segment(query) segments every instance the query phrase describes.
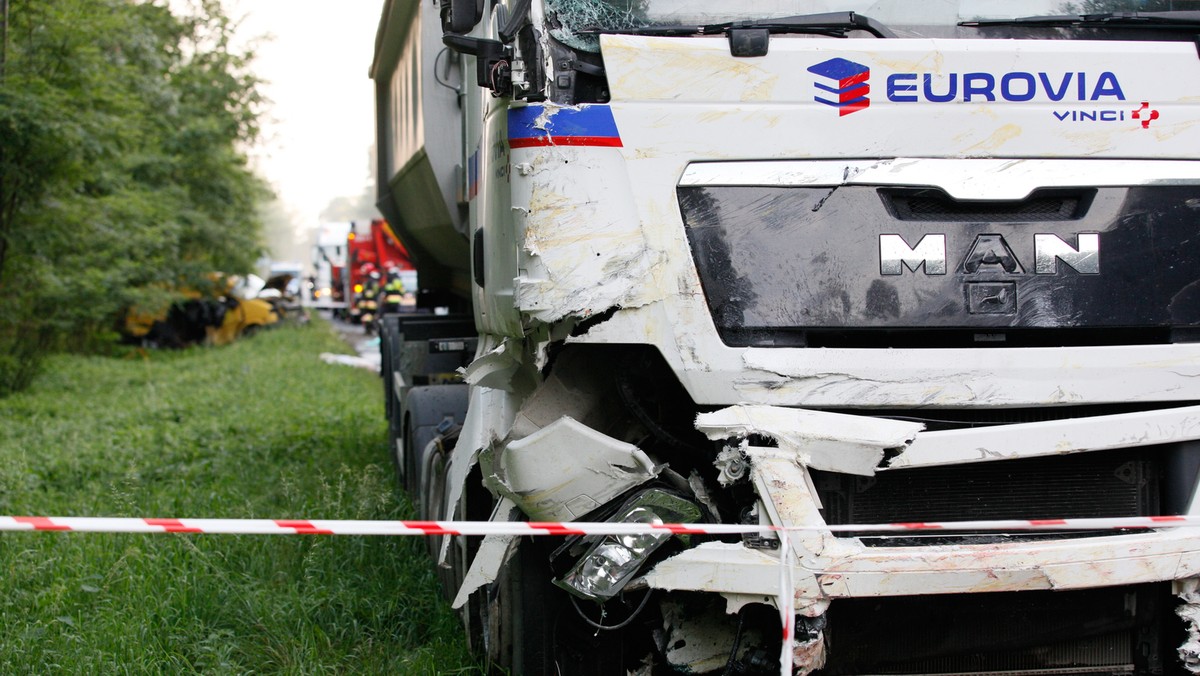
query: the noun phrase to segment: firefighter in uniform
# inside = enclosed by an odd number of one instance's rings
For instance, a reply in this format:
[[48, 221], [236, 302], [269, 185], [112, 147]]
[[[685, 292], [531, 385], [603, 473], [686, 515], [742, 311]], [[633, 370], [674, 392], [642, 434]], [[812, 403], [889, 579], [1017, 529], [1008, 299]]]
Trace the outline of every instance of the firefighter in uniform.
[[381, 308], [382, 306], [381, 314], [399, 313], [402, 302], [405, 291], [403, 283], [400, 277], [400, 269], [392, 267], [388, 272], [388, 277], [381, 293], [382, 299]]
[[363, 290], [358, 302], [361, 323], [365, 327], [367, 335], [373, 333], [375, 329], [375, 321], [377, 317], [380, 291], [381, 287], [380, 283], [381, 279], [379, 272], [372, 270], [367, 276], [364, 282]]

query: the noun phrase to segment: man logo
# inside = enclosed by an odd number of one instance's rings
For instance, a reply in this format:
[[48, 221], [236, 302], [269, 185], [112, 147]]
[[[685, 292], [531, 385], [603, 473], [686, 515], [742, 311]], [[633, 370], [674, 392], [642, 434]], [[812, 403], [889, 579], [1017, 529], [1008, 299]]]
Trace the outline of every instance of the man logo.
[[871, 73], [867, 66], [841, 58], [833, 58], [810, 67], [806, 70], [829, 82], [816, 81], [815, 85], [818, 90], [815, 101], [837, 108], [841, 117], [869, 107], [870, 101], [866, 95], [871, 91], [867, 81]]

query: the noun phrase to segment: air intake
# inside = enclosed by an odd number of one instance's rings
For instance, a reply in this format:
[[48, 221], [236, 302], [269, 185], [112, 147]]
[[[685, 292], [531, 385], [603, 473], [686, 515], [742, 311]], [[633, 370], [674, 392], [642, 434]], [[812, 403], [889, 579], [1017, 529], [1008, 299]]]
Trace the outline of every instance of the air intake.
[[1065, 192], [1058, 190], [1045, 190], [1035, 192], [1025, 199], [1009, 201], [972, 201], [956, 200], [942, 191], [929, 189], [881, 189], [880, 194], [898, 221], [923, 221], [988, 222], [992, 223], [1058, 221], [1076, 220], [1083, 217], [1095, 191], [1076, 192]]

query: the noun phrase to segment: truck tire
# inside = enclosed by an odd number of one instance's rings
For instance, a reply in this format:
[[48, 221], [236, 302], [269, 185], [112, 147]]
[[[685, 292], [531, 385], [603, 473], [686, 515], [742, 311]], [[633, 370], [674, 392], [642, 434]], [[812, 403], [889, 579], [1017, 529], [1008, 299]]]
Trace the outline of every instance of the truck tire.
[[468, 393], [466, 384], [452, 384], [415, 387], [408, 391], [403, 403], [401, 439], [403, 443], [393, 447], [400, 481], [410, 495], [414, 504], [420, 506], [423, 502], [420, 493], [424, 484], [424, 469], [427, 465], [426, 450], [430, 442], [439, 435], [438, 427], [446, 420], [461, 425], [465, 420]]
[[553, 546], [546, 537], [523, 539], [516, 544], [517, 550], [490, 588], [485, 612], [488, 616], [483, 626], [488, 633], [488, 655], [492, 675], [533, 676], [544, 674], [570, 674], [574, 676], [626, 676], [628, 657], [623, 632], [598, 632], [582, 622], [565, 591], [553, 585], [548, 556]]

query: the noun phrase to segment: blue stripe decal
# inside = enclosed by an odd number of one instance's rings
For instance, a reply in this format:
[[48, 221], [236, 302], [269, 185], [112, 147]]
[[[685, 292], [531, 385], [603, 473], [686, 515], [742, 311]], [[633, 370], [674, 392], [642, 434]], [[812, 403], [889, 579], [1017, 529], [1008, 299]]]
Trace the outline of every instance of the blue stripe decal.
[[560, 137], [620, 138], [610, 107], [605, 105], [586, 105], [579, 108], [557, 108], [557, 112], [549, 116], [545, 124], [546, 129], [540, 129], [534, 126], [535, 122], [543, 113], [546, 107], [542, 105], [531, 105], [523, 107], [510, 109], [508, 113], [509, 139], [533, 139], [549, 137], [556, 139]]

